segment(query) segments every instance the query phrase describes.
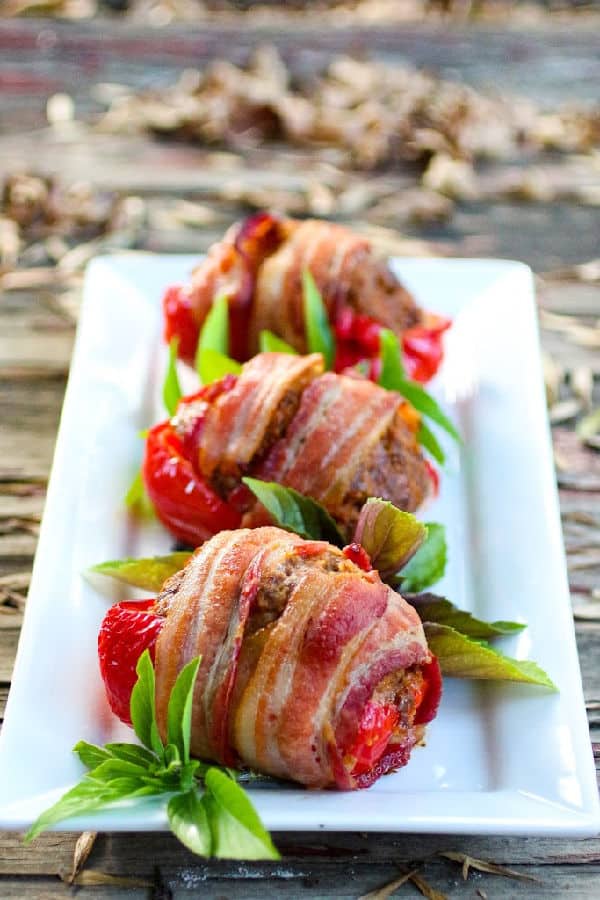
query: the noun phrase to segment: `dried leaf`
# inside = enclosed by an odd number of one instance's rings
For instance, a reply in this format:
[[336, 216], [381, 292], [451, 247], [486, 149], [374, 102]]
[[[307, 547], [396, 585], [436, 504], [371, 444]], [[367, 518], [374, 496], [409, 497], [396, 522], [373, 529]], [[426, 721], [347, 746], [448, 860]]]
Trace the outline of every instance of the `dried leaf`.
[[97, 832], [85, 831], [79, 836], [74, 849], [73, 863], [71, 873], [64, 879], [67, 883], [72, 884], [80, 873], [88, 858], [94, 845], [97, 836]]
[[481, 872], [502, 876], [526, 882], [540, 882], [540, 880], [532, 876], [524, 874], [497, 864], [469, 856], [469, 855], [453, 851], [441, 851], [439, 855], [448, 859], [462, 864], [462, 871], [463, 879], [466, 880], [471, 868]]
[[577, 434], [582, 440], [586, 441], [600, 432], [600, 407], [599, 407], [579, 421], [576, 427]]
[[365, 894], [358, 898], [358, 900], [386, 900], [400, 887], [411, 879], [415, 875], [418, 870], [414, 869], [412, 871], [402, 875], [378, 889], [376, 889]]
[[412, 874], [409, 879], [417, 888], [421, 893], [424, 896], [429, 900], [448, 900], [447, 895], [435, 889], [419, 874]]
[[145, 888], [149, 888], [153, 887], [153, 882], [139, 878], [123, 876], [116, 876], [96, 870], [88, 869], [79, 873], [73, 880], [72, 884], [80, 886], [100, 886], [105, 885], [117, 887], [131, 888], [136, 887]]

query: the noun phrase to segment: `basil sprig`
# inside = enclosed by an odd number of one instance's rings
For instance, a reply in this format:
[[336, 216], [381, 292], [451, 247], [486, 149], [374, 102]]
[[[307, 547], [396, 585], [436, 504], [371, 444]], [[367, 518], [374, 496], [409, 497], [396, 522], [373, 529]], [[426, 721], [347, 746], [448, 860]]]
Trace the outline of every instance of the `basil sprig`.
[[162, 395], [164, 404], [170, 416], [174, 415], [182, 393], [176, 366], [177, 352], [179, 340], [175, 337], [169, 342], [168, 360], [167, 367], [163, 384]]
[[[382, 387], [399, 393], [423, 416], [435, 423], [460, 443], [461, 437], [451, 420], [447, 417], [433, 397], [419, 384], [408, 378], [403, 364], [400, 344], [396, 335], [390, 329], [383, 329], [380, 333], [380, 348], [381, 372], [378, 382]], [[418, 437], [419, 441], [440, 464], [444, 461], [444, 453], [435, 436], [426, 424], [422, 424]]]
[[159, 592], [167, 579], [182, 569], [191, 557], [192, 553], [187, 551], [177, 551], [166, 555], [144, 558], [127, 558], [120, 560], [112, 560], [97, 564], [89, 568], [86, 574], [108, 576], [120, 582], [152, 592]]
[[322, 353], [325, 363], [325, 367], [328, 371], [333, 368], [336, 350], [335, 339], [324, 302], [311, 273], [308, 269], [303, 269], [302, 276], [304, 321], [308, 351], [312, 353]]
[[559, 690], [544, 670], [531, 660], [516, 660], [501, 653], [484, 640], [476, 640], [447, 625], [425, 621], [423, 625], [429, 648], [437, 657], [444, 675], [462, 678], [521, 682], [545, 687], [553, 691]]
[[169, 700], [167, 718], [167, 742], [164, 746], [157, 727], [155, 704], [155, 676], [149, 652], [145, 650], [137, 664], [138, 679], [132, 693], [130, 710], [134, 731], [142, 744], [110, 743], [100, 747], [81, 740], [73, 750], [88, 770], [81, 781], [36, 820], [24, 838], [27, 842], [60, 821], [106, 808], [126, 800], [152, 795], [165, 795], [169, 825], [175, 836], [193, 852], [206, 857], [245, 859], [278, 859], [279, 855], [243, 788], [233, 779], [229, 771], [190, 758], [190, 745], [193, 690], [200, 662], [199, 658], [192, 660], [179, 673]]
[[283, 486], [275, 482], [267, 482], [245, 476], [242, 481], [271, 515], [277, 525], [304, 538], [327, 541], [341, 548], [346, 542], [332, 517], [321, 504], [291, 488]]
[[437, 523], [426, 523], [424, 527], [427, 531], [426, 539], [402, 568], [396, 570], [401, 592], [417, 592], [422, 591], [435, 584], [444, 576], [447, 560], [447, 545], [444, 525]]
[[445, 598], [432, 593], [426, 593], [410, 594], [403, 591], [402, 595], [415, 609], [423, 622], [433, 623], [450, 627], [468, 637], [479, 639], [487, 639], [511, 635], [520, 632], [527, 626], [523, 623], [499, 620], [500, 621], [487, 622], [477, 618], [470, 613], [460, 609]]
[[127, 491], [124, 500], [125, 504], [131, 512], [140, 518], [145, 519], [149, 519], [154, 517], [154, 507], [145, 487], [141, 469], [136, 474]]
[[230, 339], [229, 330], [229, 303], [226, 295], [219, 295], [214, 301], [208, 313], [201, 329], [196, 350], [195, 363], [198, 374], [203, 384], [209, 384], [223, 377], [227, 374], [239, 374], [241, 367], [239, 363], [228, 356]]
[[292, 346], [269, 330], [261, 330], [259, 337], [259, 348], [260, 352], [276, 352], [285, 353], [291, 355], [298, 355], [297, 351]]

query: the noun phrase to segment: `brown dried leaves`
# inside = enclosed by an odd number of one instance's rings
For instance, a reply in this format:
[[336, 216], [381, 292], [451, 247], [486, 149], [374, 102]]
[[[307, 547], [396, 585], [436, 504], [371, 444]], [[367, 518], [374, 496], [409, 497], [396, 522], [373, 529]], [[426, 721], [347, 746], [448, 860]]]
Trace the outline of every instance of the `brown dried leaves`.
[[221, 144], [240, 149], [259, 146], [266, 141], [284, 141], [295, 147], [336, 148], [340, 163], [367, 170], [409, 162], [430, 163], [426, 182], [440, 183], [450, 196], [475, 196], [476, 190], [471, 163], [478, 159], [514, 156], [524, 143], [534, 149], [586, 153], [600, 143], [600, 111], [564, 107], [550, 115], [540, 113], [530, 102], [487, 95], [466, 85], [444, 80], [408, 65], [388, 65], [338, 55], [323, 73], [295, 79], [273, 47], [261, 47], [243, 68], [223, 59], [209, 64], [204, 72], [188, 72], [170, 89], [132, 94], [122, 90], [113, 100], [99, 127], [118, 132], [144, 130], [205, 144]]

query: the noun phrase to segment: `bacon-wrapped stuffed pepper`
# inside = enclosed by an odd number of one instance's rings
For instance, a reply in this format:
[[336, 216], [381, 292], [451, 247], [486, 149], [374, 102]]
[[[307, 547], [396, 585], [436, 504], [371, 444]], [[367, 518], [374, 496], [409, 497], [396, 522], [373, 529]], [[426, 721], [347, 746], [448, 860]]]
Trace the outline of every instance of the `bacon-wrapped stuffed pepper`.
[[390, 328], [402, 340], [404, 355], [411, 377], [425, 382], [434, 375], [442, 359], [442, 335], [450, 322], [421, 310], [384, 261], [375, 255], [369, 241], [343, 226], [323, 221], [282, 219], [262, 211], [231, 227], [222, 241], [210, 248], [207, 258], [194, 270], [190, 285], [168, 289], [164, 299], [166, 338], [179, 337], [179, 354], [189, 361], [193, 360], [200, 329], [216, 296], [225, 295], [229, 299], [231, 355], [242, 362], [258, 352], [260, 331], [266, 329], [281, 337], [300, 352], [306, 352], [302, 289], [302, 273], [305, 268], [310, 271], [322, 296], [337, 339], [336, 371], [378, 356], [380, 328]]
[[119, 656], [135, 651], [131, 665], [148, 646], [155, 658], [157, 721], [165, 738], [168, 700], [179, 671], [194, 657], [201, 656], [192, 709], [191, 746], [193, 756], [227, 765], [243, 767], [315, 788], [351, 789], [370, 786], [380, 776], [407, 763], [413, 747], [422, 740], [425, 724], [435, 716], [441, 692], [439, 669], [428, 648], [418, 614], [372, 570], [366, 572], [329, 543], [305, 540], [275, 527], [222, 532], [197, 551], [183, 570], [167, 581], [154, 604], [137, 613], [134, 603], [118, 604], [107, 613], [98, 639], [101, 668], [113, 710], [126, 719], [128, 707], [115, 682], [121, 675]]
[[246, 475], [288, 486], [322, 503], [347, 536], [352, 532], [362, 505], [369, 496], [381, 496], [405, 511], [416, 511], [431, 489], [430, 470], [416, 440], [419, 416], [397, 393], [386, 390], [365, 379], [323, 372], [323, 358], [318, 354], [299, 356], [263, 352], [244, 365], [240, 376], [230, 376], [181, 401], [174, 418], [152, 428], [147, 439], [143, 471], [148, 493], [162, 522], [178, 537], [193, 546], [222, 529], [245, 524], [268, 524], [240, 479]]

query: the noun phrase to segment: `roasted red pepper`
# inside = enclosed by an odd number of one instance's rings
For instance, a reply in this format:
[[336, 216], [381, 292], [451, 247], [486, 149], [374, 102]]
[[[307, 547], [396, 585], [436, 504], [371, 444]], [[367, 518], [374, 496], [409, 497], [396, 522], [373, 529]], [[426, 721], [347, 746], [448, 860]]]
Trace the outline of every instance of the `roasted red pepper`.
[[370, 701], [366, 704], [356, 737], [356, 741], [349, 754], [356, 760], [352, 773], [353, 777], [364, 774], [372, 769], [384, 752], [399, 720], [399, 712], [393, 704], [378, 704]]
[[170, 422], [166, 421], [152, 428], [147, 436], [143, 466], [143, 475], [147, 490], [160, 520], [175, 536], [187, 544], [195, 547], [219, 531], [240, 527], [241, 515], [233, 506], [221, 499], [199, 475], [185, 450], [183, 443], [174, 430]]
[[139, 658], [147, 648], [153, 661], [156, 641], [164, 620], [151, 611], [155, 601], [152, 599], [143, 601], [126, 601], [113, 605], [104, 617], [98, 637], [98, 649], [100, 669], [110, 707], [115, 714], [124, 722], [131, 725], [130, 710], [131, 693], [137, 679], [136, 668]]
[[174, 338], [178, 338], [178, 356], [189, 364], [193, 364], [195, 356], [200, 330], [193, 313], [191, 299], [188, 291], [184, 286], [176, 285], [167, 289], [163, 299], [164, 329], [164, 339], [168, 344]]
[[416, 326], [405, 331], [402, 336], [403, 354], [409, 376], [414, 380], [424, 383], [428, 382], [437, 372], [443, 358], [443, 334], [451, 326], [451, 320], [438, 316], [428, 314], [426, 326]]

